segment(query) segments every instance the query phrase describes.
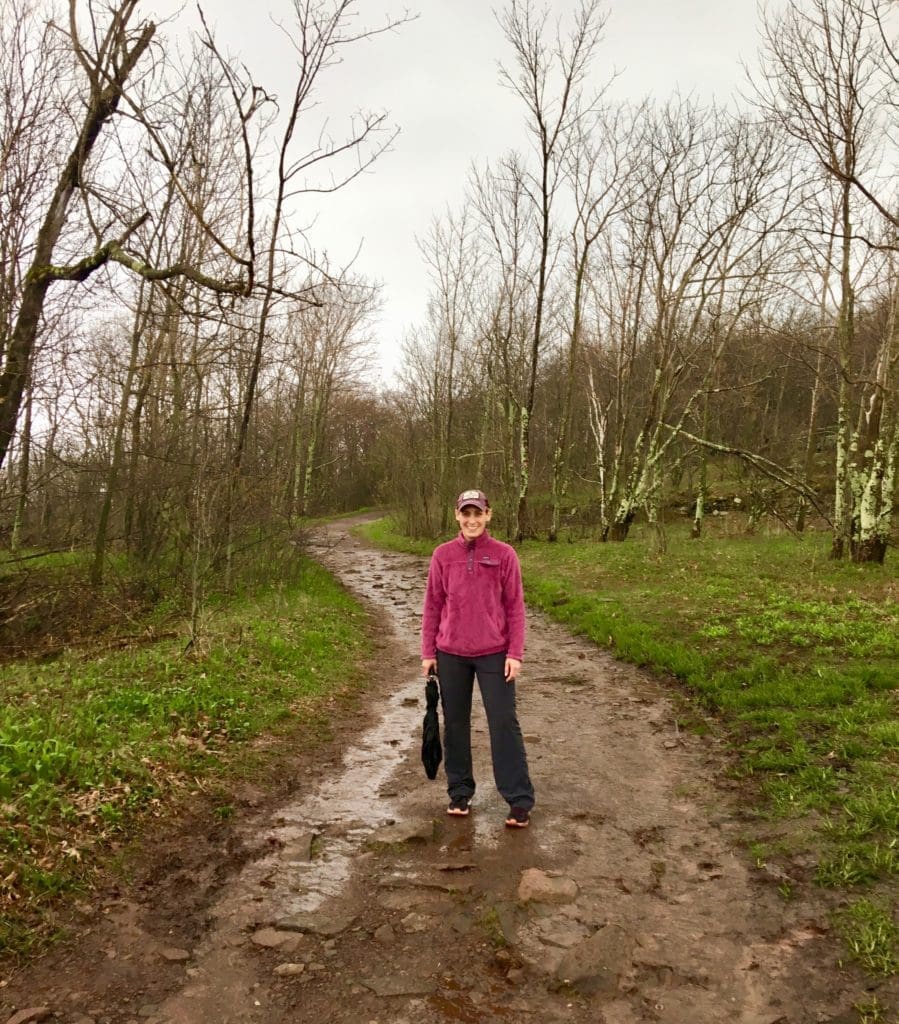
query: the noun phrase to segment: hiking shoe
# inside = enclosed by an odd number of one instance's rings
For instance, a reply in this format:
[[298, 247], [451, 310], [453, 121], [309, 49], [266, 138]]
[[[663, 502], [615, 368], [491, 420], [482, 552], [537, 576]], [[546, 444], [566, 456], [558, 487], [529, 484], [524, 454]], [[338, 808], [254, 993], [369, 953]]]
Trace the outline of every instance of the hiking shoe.
[[466, 816], [470, 813], [471, 798], [467, 797], [456, 797], [451, 800], [446, 813], [451, 816]]
[[529, 826], [530, 813], [528, 809], [517, 807], [511, 807], [508, 815], [505, 820], [505, 826], [512, 828], [525, 828]]

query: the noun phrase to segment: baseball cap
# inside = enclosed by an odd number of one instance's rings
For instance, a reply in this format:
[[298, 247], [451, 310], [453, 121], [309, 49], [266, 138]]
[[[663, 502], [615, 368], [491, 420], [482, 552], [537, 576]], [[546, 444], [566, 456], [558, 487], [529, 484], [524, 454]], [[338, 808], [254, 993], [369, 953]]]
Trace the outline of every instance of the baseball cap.
[[460, 510], [466, 506], [473, 506], [478, 508], [482, 511], [486, 511], [489, 507], [489, 502], [487, 496], [483, 491], [475, 489], [472, 489], [461, 492], [456, 501], [456, 511]]

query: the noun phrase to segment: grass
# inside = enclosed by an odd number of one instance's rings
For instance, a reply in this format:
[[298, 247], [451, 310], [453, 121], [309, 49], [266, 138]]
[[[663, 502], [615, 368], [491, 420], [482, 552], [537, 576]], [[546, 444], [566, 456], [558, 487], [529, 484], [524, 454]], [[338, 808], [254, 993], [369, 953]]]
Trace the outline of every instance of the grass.
[[[520, 551], [528, 603], [624, 659], [675, 679], [702, 714], [712, 713], [730, 736], [736, 756], [735, 770], [754, 785], [760, 815], [801, 822], [806, 844], [790, 853], [810, 852], [816, 860], [814, 882], [835, 889], [894, 893], [899, 869], [899, 701], [899, 583], [894, 566], [871, 566], [829, 561], [827, 537], [811, 534], [800, 541], [788, 536], [711, 536], [691, 542], [685, 526], [670, 527], [666, 554], [654, 555], [650, 537], [636, 527], [622, 544], [525, 542]], [[372, 540], [396, 549], [429, 555], [434, 543], [405, 539], [388, 518], [362, 528]], [[898, 946], [895, 927], [877, 931], [882, 950], [862, 958], [869, 970], [877, 963], [895, 972]]]
[[868, 899], [858, 899], [836, 915], [836, 925], [853, 956], [872, 976], [889, 976], [899, 972], [899, 957], [896, 952], [899, 947], [899, 930], [889, 907], [879, 902]]
[[[298, 555], [265, 583], [250, 574], [236, 598], [215, 597], [206, 617], [203, 643], [186, 654], [182, 628], [166, 639], [123, 650], [87, 653], [70, 650], [51, 661], [17, 660], [3, 666], [0, 708], [0, 947], [23, 952], [46, 935], [54, 901], [60, 895], [83, 887], [111, 847], [145, 818], [162, 815], [173, 802], [224, 779], [252, 771], [257, 753], [250, 742], [264, 733], [294, 734], [300, 729], [327, 731], [328, 708], [356, 677], [367, 648], [364, 612], [324, 569]], [[218, 795], [214, 814], [224, 822], [234, 813], [229, 800]]]
[[494, 949], [502, 949], [507, 945], [507, 941], [502, 926], [498, 911], [495, 906], [487, 906], [481, 913], [478, 920], [485, 933], [487, 940]]

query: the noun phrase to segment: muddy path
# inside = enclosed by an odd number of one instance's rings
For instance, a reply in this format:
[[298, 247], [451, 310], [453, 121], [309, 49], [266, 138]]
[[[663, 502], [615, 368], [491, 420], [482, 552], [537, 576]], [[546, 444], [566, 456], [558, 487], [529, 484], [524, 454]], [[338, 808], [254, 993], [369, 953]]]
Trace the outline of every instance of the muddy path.
[[192, 859], [190, 835], [157, 869], [160, 884], [135, 892], [107, 893], [97, 908], [84, 908], [80, 939], [5, 981], [0, 991], [0, 1022], [54, 1019], [70, 1024], [218, 1024], [332, 1021], [359, 1024], [511, 1020], [687, 1024], [848, 1024], [859, 1019], [853, 1005], [871, 998], [860, 975], [842, 968], [823, 905], [784, 900], [774, 881], [753, 870], [742, 839], [747, 827], [729, 789], [720, 785], [722, 761], [717, 742], [678, 731], [673, 706], [663, 686], [532, 612], [518, 704], [538, 800], [530, 830], [503, 829], [505, 806], [492, 786], [484, 714], [476, 701], [474, 752], [478, 789], [469, 819], [447, 819], [443, 781], [427, 782], [417, 757], [424, 688], [417, 674], [417, 635], [426, 563], [420, 558], [370, 549], [349, 535], [347, 521], [324, 528], [314, 537], [314, 553], [378, 613], [383, 627], [372, 672], [377, 676], [366, 721], [354, 722], [328, 760], [312, 761], [299, 774], [288, 798], [276, 805], [244, 809], [218, 850], [208, 841]]

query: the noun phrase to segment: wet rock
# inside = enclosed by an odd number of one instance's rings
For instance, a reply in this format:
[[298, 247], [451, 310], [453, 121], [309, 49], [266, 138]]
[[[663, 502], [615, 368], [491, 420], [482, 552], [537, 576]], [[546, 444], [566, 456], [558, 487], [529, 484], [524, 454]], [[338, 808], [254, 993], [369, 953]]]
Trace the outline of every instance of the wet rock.
[[434, 820], [426, 822], [404, 822], [380, 828], [367, 842], [368, 847], [376, 849], [391, 846], [430, 843], [435, 837], [436, 826]]
[[275, 925], [276, 930], [306, 933], [329, 937], [342, 933], [355, 921], [356, 915], [351, 910], [339, 908], [329, 912], [324, 910], [319, 910], [312, 912], [301, 911], [280, 920]]
[[512, 903], [501, 902], [494, 905], [496, 918], [504, 940], [510, 946], [514, 946], [521, 926], [527, 919], [520, 907]]
[[191, 959], [191, 953], [187, 950], [180, 948], [168, 947], [160, 950], [160, 956], [165, 960], [169, 962], [176, 963], [184, 962]]
[[497, 965], [502, 968], [508, 968], [518, 965], [513, 954], [507, 947], [502, 947], [494, 951], [494, 960]]
[[473, 888], [472, 883], [458, 883], [440, 879], [423, 878], [419, 876], [399, 874], [391, 874], [379, 880], [378, 884], [380, 888], [416, 888], [436, 890], [443, 893], [470, 894]]
[[758, 869], [758, 874], [774, 881], [780, 884], [795, 884], [796, 880], [785, 870], [775, 864], [763, 863]]
[[297, 963], [288, 962], [277, 965], [273, 970], [273, 974], [279, 977], [295, 977], [301, 975], [305, 970], [307, 966], [303, 963]]
[[292, 938], [290, 934], [283, 931], [279, 931], [273, 928], [264, 928], [256, 931], [251, 937], [251, 941], [256, 945], [265, 948], [277, 948], [282, 946]]
[[610, 997], [616, 994], [621, 976], [629, 965], [633, 939], [618, 925], [608, 925], [568, 951], [555, 971], [555, 977], [561, 983], [566, 984], [585, 994]]
[[540, 903], [561, 904], [573, 902], [577, 897], [579, 890], [574, 880], [544, 872], [539, 869], [532, 868], [523, 870], [518, 890], [518, 900], [524, 904], [531, 902]]
[[51, 1016], [51, 1011], [49, 1007], [33, 1007], [20, 1010], [13, 1015], [7, 1022], [7, 1024], [33, 1024], [33, 1022], [40, 1022], [45, 1020]]
[[378, 975], [359, 979], [360, 983], [380, 997], [401, 996], [421, 996], [433, 994], [437, 988], [436, 982], [431, 979], [417, 977], [401, 973], [390, 975]]
[[470, 916], [462, 911], [458, 911], [450, 916], [446, 922], [453, 931], [460, 935], [468, 935], [474, 927], [474, 923]]
[[310, 831], [293, 840], [284, 846], [280, 854], [280, 859], [295, 863], [307, 863], [312, 860], [313, 852], [313, 844], [316, 837], [316, 832]]
[[589, 937], [590, 931], [583, 925], [578, 922], [566, 917], [551, 917], [537, 923], [536, 928], [538, 936], [542, 942], [565, 949], [569, 949], [579, 944]]
[[453, 905], [451, 897], [438, 892], [426, 890], [388, 890], [377, 895], [377, 903], [386, 909], [408, 911], [412, 908], [424, 908], [435, 911], [442, 911], [450, 909]]
[[401, 922], [402, 929], [408, 933], [417, 933], [427, 931], [431, 926], [434, 919], [425, 915], [413, 912], [407, 915]]

